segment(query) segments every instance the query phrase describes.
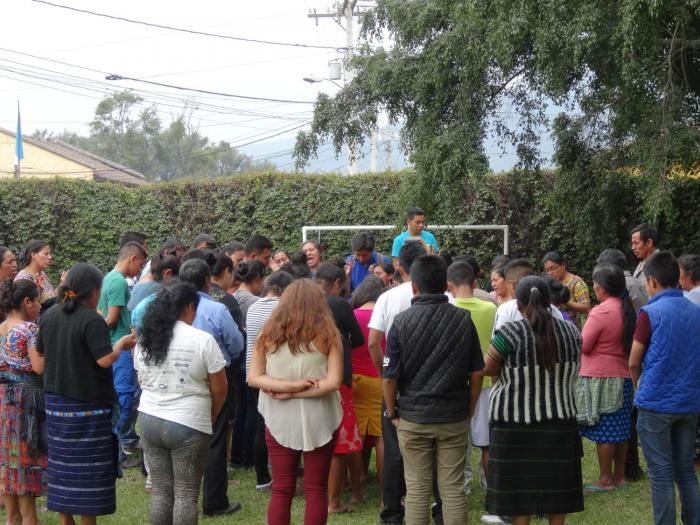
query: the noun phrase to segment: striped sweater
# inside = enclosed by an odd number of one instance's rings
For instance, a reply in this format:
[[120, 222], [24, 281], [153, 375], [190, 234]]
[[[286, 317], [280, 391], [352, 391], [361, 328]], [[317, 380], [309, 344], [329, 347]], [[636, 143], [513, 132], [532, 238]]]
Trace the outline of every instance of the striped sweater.
[[504, 358], [500, 375], [492, 390], [490, 398], [490, 418], [492, 422], [521, 423], [527, 424], [550, 420], [564, 420], [574, 418], [576, 414], [574, 392], [579, 370], [582, 340], [579, 332], [573, 323], [553, 318], [553, 325], [557, 343], [557, 359], [552, 370], [548, 370], [538, 364], [535, 349], [534, 334], [527, 320], [516, 321], [505, 324], [495, 332], [491, 344]]

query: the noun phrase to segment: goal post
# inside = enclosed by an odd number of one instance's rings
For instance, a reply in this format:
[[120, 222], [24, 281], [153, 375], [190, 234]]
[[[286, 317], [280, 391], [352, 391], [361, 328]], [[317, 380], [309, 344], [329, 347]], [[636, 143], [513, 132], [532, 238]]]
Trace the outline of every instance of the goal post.
[[[312, 226], [302, 226], [302, 243], [307, 242], [309, 232], [318, 232], [319, 240], [321, 232], [326, 231], [387, 231], [397, 229], [396, 225], [320, 225]], [[470, 230], [475, 231], [494, 230], [503, 232], [503, 254], [509, 255], [509, 225], [479, 225], [457, 224], [455, 225], [430, 225], [428, 229], [431, 231], [444, 230]]]

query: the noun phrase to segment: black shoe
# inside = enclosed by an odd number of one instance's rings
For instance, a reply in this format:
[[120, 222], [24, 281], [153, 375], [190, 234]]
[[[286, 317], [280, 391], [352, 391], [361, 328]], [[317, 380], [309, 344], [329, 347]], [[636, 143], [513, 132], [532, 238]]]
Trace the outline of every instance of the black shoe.
[[204, 517], [208, 517], [219, 516], [231, 514], [241, 510], [241, 503], [237, 501], [234, 501], [229, 503], [228, 507], [218, 510], [203, 512]]
[[121, 463], [121, 469], [129, 469], [139, 467], [142, 465], [142, 461], [140, 455], [135, 452], [128, 453], [124, 452], [124, 457]]

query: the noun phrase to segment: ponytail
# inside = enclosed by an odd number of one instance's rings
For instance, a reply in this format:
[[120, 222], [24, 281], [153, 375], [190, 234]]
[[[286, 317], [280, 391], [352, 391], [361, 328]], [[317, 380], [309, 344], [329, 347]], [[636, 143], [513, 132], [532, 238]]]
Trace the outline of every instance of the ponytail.
[[550, 298], [549, 289], [544, 280], [538, 277], [531, 276], [521, 280], [516, 289], [516, 297], [519, 307], [524, 308], [524, 316], [528, 321], [534, 334], [536, 355], [538, 364], [546, 369], [551, 370], [558, 357], [558, 346], [553, 327], [554, 322], [550, 310]]
[[593, 272], [593, 281], [599, 285], [606, 293], [621, 300], [621, 305], [623, 316], [623, 328], [622, 343], [626, 357], [630, 356], [637, 315], [626, 287], [626, 282], [623, 269], [618, 266], [608, 263], [596, 265]]
[[101, 272], [95, 266], [85, 263], [75, 263], [69, 270], [65, 280], [65, 284], [57, 290], [58, 299], [62, 304], [63, 311], [69, 314], [74, 312], [81, 301], [88, 298], [93, 291], [101, 288], [103, 277]]

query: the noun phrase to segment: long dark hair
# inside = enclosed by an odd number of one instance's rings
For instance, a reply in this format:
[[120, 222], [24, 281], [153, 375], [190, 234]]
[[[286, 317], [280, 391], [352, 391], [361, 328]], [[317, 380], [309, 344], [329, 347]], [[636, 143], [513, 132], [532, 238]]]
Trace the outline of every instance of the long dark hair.
[[610, 264], [600, 264], [594, 268], [593, 275], [593, 281], [603, 288], [609, 295], [620, 298], [623, 315], [623, 331], [622, 342], [626, 357], [630, 355], [637, 316], [626, 286], [626, 282], [623, 269], [616, 265]]
[[381, 278], [373, 275], [368, 275], [358, 286], [354, 291], [351, 300], [351, 305], [354, 310], [369, 302], [376, 302], [379, 297], [386, 289]]
[[103, 277], [103, 275], [95, 266], [85, 263], [77, 263], [70, 268], [66, 277], [65, 283], [57, 292], [59, 300], [63, 301], [62, 307], [65, 312], [70, 314], [74, 312], [79, 302], [89, 297], [94, 289], [101, 289]]
[[550, 295], [548, 286], [542, 278], [534, 276], [529, 276], [520, 280], [516, 289], [516, 299], [519, 307], [524, 310], [524, 314], [530, 325], [534, 334], [535, 342], [535, 351], [539, 365], [547, 369], [551, 370], [558, 357], [557, 348], [557, 342], [553, 327], [554, 322], [550, 312]]
[[43, 240], [30, 240], [27, 245], [18, 255], [18, 262], [21, 268], [21, 269], [25, 269], [32, 261], [32, 254], [37, 253], [43, 249], [44, 247], [49, 246], [49, 243]]
[[156, 296], [148, 306], [144, 315], [141, 329], [140, 344], [143, 348], [146, 363], [161, 364], [167, 357], [169, 346], [172, 340], [174, 327], [176, 322], [186, 307], [192, 303], [196, 309], [200, 300], [196, 287], [191, 283], [178, 280], [173, 280], [166, 284], [157, 292]]

